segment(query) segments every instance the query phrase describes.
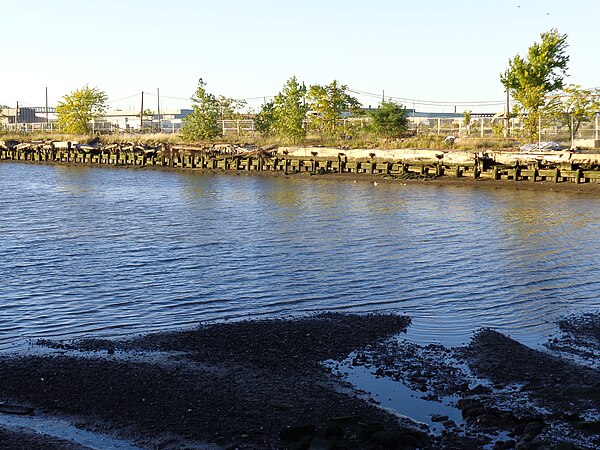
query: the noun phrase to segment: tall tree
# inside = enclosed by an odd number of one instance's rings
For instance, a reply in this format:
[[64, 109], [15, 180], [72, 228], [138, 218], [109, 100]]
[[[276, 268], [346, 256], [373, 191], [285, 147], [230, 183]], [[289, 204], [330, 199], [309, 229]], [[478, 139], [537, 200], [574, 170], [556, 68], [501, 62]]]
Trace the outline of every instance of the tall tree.
[[379, 108], [376, 109], [369, 112], [372, 120], [372, 127], [375, 132], [376, 133], [387, 138], [393, 138], [402, 136], [407, 130], [408, 121], [405, 107], [394, 102], [388, 101], [382, 101]]
[[295, 76], [287, 81], [282, 90], [274, 99], [275, 133], [279, 137], [294, 144], [299, 143], [306, 134], [303, 124], [306, 117], [307, 108], [304, 102], [304, 97], [306, 93], [306, 88], [299, 84]]
[[556, 29], [552, 29], [548, 32], [542, 33], [540, 43], [535, 42], [528, 50], [528, 55], [524, 58], [518, 54], [509, 62], [509, 66], [500, 77], [502, 83], [506, 89], [518, 103], [515, 109], [524, 121], [526, 132], [532, 137], [537, 134], [537, 125], [539, 118], [540, 110], [546, 106], [546, 96], [563, 88], [569, 57], [565, 52], [568, 45], [566, 41], [568, 35], [560, 34]]
[[102, 116], [106, 109], [107, 95], [96, 87], [90, 89], [87, 85], [82, 88], [74, 90], [70, 94], [64, 95], [56, 107], [57, 119], [57, 124], [62, 131], [72, 134], [86, 134], [92, 132], [92, 121]]
[[333, 80], [330, 84], [325, 86], [317, 85], [310, 86], [307, 97], [310, 109], [317, 114], [311, 116], [311, 120], [317, 127], [320, 131], [331, 132], [335, 129], [337, 120], [342, 118], [342, 113], [347, 111], [352, 112], [359, 109], [361, 105], [357, 98], [347, 93], [348, 87], [345, 85], [341, 85], [337, 80]]
[[218, 121], [221, 117], [221, 104], [217, 98], [206, 90], [206, 83], [200, 78], [198, 84], [197, 90], [191, 98], [193, 110], [191, 114], [184, 118], [182, 129], [182, 135], [185, 140], [194, 141], [210, 140], [222, 135], [222, 127], [220, 127]]

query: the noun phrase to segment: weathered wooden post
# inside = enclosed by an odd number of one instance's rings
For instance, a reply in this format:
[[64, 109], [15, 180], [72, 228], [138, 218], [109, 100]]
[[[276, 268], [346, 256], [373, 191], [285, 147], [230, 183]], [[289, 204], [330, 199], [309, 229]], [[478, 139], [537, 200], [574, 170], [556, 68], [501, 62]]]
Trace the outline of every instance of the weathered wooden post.
[[578, 184], [580, 184], [582, 179], [583, 173], [582, 169], [578, 168], [579, 169], [576, 169], [575, 179], [575, 183]]
[[498, 166], [495, 165], [493, 168], [493, 179], [495, 180], [499, 180], [500, 178]]
[[558, 183], [560, 178], [560, 171], [558, 167], [555, 169], [554, 182], [557, 183]]

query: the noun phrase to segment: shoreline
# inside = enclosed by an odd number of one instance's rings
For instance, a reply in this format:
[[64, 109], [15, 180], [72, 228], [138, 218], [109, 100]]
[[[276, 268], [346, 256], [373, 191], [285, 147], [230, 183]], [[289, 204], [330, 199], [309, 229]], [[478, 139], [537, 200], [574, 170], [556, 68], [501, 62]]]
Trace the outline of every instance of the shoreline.
[[565, 152], [526, 152], [481, 150], [468, 152], [464, 151], [416, 149], [394, 150], [323, 148], [285, 147], [262, 148], [253, 146], [221, 145], [210, 147], [120, 144], [101, 146], [74, 142], [16, 143], [7, 144], [0, 141], [0, 161], [86, 167], [107, 167], [141, 169], [159, 169], [197, 172], [295, 176], [311, 176], [333, 179], [342, 177], [394, 180], [404, 184], [420, 181], [462, 185], [475, 182], [485, 186], [496, 184], [504, 188], [564, 191], [583, 193], [600, 192], [600, 154]]
[[[143, 449], [208, 448], [437, 448], [478, 449], [486, 445], [502, 448], [593, 448], [600, 443], [600, 423], [593, 417], [600, 407], [600, 362], [597, 355], [600, 332], [600, 314], [563, 319], [559, 324], [563, 333], [548, 344], [549, 351], [533, 350], [495, 331], [482, 330], [464, 347], [448, 348], [435, 344], [420, 346], [401, 339], [410, 323], [409, 317], [386, 314], [355, 314], [323, 313], [303, 318], [257, 320], [206, 325], [180, 331], [153, 333], [125, 339], [82, 339], [74, 341], [39, 340], [35, 345], [44, 348], [46, 354], [0, 355], [0, 402], [18, 407], [33, 408], [33, 415], [67, 418], [78, 427], [125, 440]], [[414, 394], [435, 402], [452, 395], [465, 423], [442, 416], [430, 418], [441, 426], [441, 432], [380, 407], [375, 396], [349, 384], [335, 367], [359, 368], [386, 382], [407, 384]], [[25, 442], [31, 450], [54, 448], [80, 450], [80, 444], [0, 425], [0, 449]]]
[[420, 185], [425, 185], [478, 188], [496, 190], [513, 190], [546, 191], [563, 192], [579, 194], [585, 194], [600, 195], [600, 183], [584, 183], [578, 184], [567, 182], [562, 182], [556, 183], [548, 181], [538, 181], [518, 180], [520, 181], [506, 180], [476, 179], [464, 177], [458, 178], [444, 175], [439, 177], [431, 178], [420, 178], [406, 179], [366, 174], [342, 173], [318, 175], [301, 174], [291, 174], [286, 176], [292, 177], [331, 180], [366, 182], [372, 184], [375, 180], [379, 184]]
[[50, 166], [61, 166], [83, 168], [115, 169], [122, 170], [156, 170], [183, 173], [190, 173], [237, 176], [251, 176], [300, 179], [309, 179], [315, 181], [336, 181], [386, 184], [407, 186], [412, 185], [425, 185], [475, 188], [476, 189], [526, 191], [540, 192], [544, 191], [596, 196], [600, 196], [600, 183], [590, 182], [583, 183], [542, 181], [520, 180], [516, 181], [503, 179], [495, 180], [488, 178], [457, 177], [445, 175], [433, 177], [426, 177], [404, 178], [379, 174], [355, 173], [331, 173], [317, 174], [306, 172], [288, 173], [273, 171], [259, 171], [208, 169], [185, 169], [157, 166], [133, 166], [91, 165], [64, 162], [54, 163], [31, 161], [17, 161], [7, 160], [0, 163], [28, 164]]

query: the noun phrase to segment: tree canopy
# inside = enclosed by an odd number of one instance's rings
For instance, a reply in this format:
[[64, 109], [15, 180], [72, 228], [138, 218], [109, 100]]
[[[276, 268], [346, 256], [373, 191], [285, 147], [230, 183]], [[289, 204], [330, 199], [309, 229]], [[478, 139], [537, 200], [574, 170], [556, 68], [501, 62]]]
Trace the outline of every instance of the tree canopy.
[[303, 124], [306, 117], [307, 107], [304, 102], [304, 97], [306, 93], [306, 87], [299, 84], [295, 76], [287, 81], [283, 87], [282, 91], [278, 93], [274, 100], [274, 129], [277, 136], [294, 144], [298, 143], [306, 134]]
[[218, 100], [220, 108], [221, 119], [226, 120], [231, 120], [240, 119], [245, 115], [241, 111], [248, 106], [246, 100], [240, 100], [222, 96], [218, 96]]
[[222, 135], [222, 129], [217, 122], [221, 117], [221, 103], [216, 96], [206, 91], [206, 84], [200, 77], [195, 94], [191, 97], [193, 110], [191, 114], [184, 118], [182, 129], [182, 135], [185, 140], [192, 141], [213, 139]]
[[500, 77], [502, 83], [511, 96], [517, 101], [516, 112], [523, 117], [526, 131], [532, 136], [536, 134], [539, 110], [546, 105], [546, 96], [563, 88], [569, 57], [566, 53], [567, 45], [567, 34], [560, 34], [555, 28], [541, 35], [541, 42], [536, 42], [529, 47], [527, 57], [522, 57], [518, 54], [509, 61], [509, 66]]
[[311, 122], [316, 125], [318, 131], [332, 132], [336, 126], [336, 120], [342, 118], [342, 113], [347, 111], [351, 112], [360, 109], [360, 102], [354, 97], [347, 93], [348, 86], [339, 84], [338, 80], [333, 80], [330, 84], [325, 86], [317, 85], [310, 86], [307, 96], [309, 108], [316, 114], [311, 116]]
[[372, 127], [375, 132], [387, 138], [392, 138], [399, 137], [405, 133], [407, 129], [407, 125], [408, 121], [405, 107], [392, 101], [382, 101], [379, 108], [376, 109], [369, 112], [372, 120]]
[[276, 126], [275, 119], [275, 105], [273, 101], [271, 101], [264, 104], [261, 109], [256, 115], [254, 119], [255, 127], [258, 132], [264, 136], [270, 136], [274, 135], [276, 131], [275, 126]]
[[92, 121], [97, 118], [102, 116], [106, 109], [107, 95], [102, 91], [95, 87], [91, 88], [86, 85], [82, 88], [73, 91], [69, 94], [63, 96], [63, 101], [59, 102], [56, 108], [57, 116], [57, 123], [60, 129], [67, 133], [74, 134], [86, 134], [92, 132]]
[[592, 120], [600, 111], [600, 90], [596, 89], [585, 89], [578, 85], [571, 84], [565, 87], [559, 95], [554, 96], [545, 109], [548, 114], [568, 127], [570, 132], [575, 133], [579, 130], [581, 123], [585, 121]]

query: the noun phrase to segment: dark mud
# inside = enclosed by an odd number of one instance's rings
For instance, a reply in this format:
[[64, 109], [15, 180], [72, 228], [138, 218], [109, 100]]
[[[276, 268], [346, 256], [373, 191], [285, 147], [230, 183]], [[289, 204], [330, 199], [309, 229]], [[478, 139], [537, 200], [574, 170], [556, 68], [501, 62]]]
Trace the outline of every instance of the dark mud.
[[[600, 371], [592, 364], [582, 364], [576, 349], [597, 339], [600, 321], [596, 315], [565, 319], [560, 325], [564, 333], [548, 345], [561, 350], [543, 351], [532, 349], [492, 330], [480, 330], [467, 347], [447, 348], [440, 345], [419, 346], [395, 337], [409, 326], [409, 318], [391, 315], [323, 314], [300, 319], [251, 321], [210, 325], [187, 331], [158, 333], [120, 341], [90, 339], [73, 342], [42, 341], [46, 354], [6, 355], [0, 358], [0, 402], [34, 407], [34, 413], [68, 418], [81, 428], [122, 438], [142, 448], [273, 448], [312, 449], [358, 448], [541, 449], [600, 448]], [[440, 433], [382, 408], [335, 375], [335, 368], [322, 365], [324, 360], [345, 361], [351, 366], [368, 367], [372, 375], [410, 386], [415, 394], [436, 402], [452, 395], [463, 419], [460, 424], [446, 417], [432, 417], [432, 421], [443, 425]], [[83, 448], [74, 444], [20, 430], [0, 429], [0, 448]]]
[[429, 445], [429, 436], [407, 421], [399, 421], [395, 416], [349, 394], [348, 388], [331, 382], [320, 361], [332, 358], [343, 358], [354, 349], [363, 347], [405, 330], [409, 322], [409, 318], [390, 315], [360, 315], [324, 314], [306, 319], [258, 321], [208, 326], [190, 331], [154, 334], [127, 341], [88, 340], [76, 343], [43, 342], [59, 351], [57, 355], [5, 357], [0, 360], [0, 400], [29, 404], [41, 412], [76, 417], [80, 426], [125, 437], [144, 448], [199, 448], [206, 444], [234, 448], [307, 448], [311, 445], [347, 448], [377, 448], [389, 444], [422, 447]]

